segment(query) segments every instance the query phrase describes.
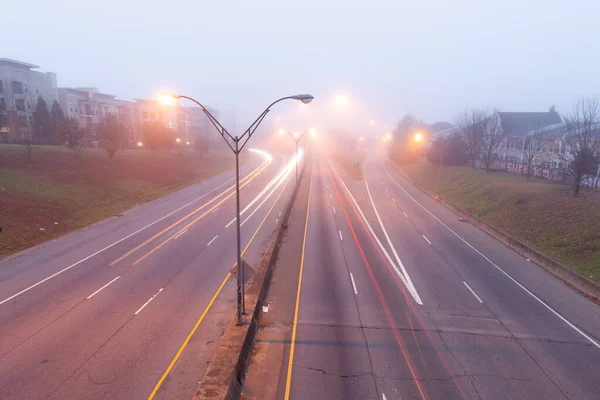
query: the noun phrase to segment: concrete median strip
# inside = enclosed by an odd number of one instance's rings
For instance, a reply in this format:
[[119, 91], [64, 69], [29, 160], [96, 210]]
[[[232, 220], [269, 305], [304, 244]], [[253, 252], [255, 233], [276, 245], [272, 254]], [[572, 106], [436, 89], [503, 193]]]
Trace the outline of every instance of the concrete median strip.
[[[245, 297], [246, 310], [253, 310], [248, 323], [243, 325], [237, 325], [236, 316], [233, 317], [229, 326], [219, 344], [214, 356], [201, 381], [193, 398], [194, 400], [205, 399], [237, 399], [240, 395], [258, 332], [260, 320], [263, 310], [263, 306], [269, 290], [271, 279], [287, 225], [300, 186], [296, 186], [282, 216], [278, 221], [264, 252], [256, 273], [249, 284]], [[304, 164], [298, 181], [301, 182], [304, 174]]]

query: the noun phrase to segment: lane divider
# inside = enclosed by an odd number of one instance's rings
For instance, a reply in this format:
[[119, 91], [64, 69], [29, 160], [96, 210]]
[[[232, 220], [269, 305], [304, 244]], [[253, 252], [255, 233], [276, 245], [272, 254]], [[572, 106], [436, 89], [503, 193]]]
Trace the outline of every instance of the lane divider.
[[[375, 276], [354, 228], [351, 221], [336, 184], [332, 176], [334, 189], [344, 216], [363, 262], [379, 298], [379, 301], [383, 309], [396, 341], [405, 362], [413, 379], [413, 381], [422, 400], [428, 400], [423, 388], [410, 354], [407, 350], [406, 345], [395, 322], [393, 315], [379, 284]], [[359, 219], [365, 232], [370, 237], [374, 245], [373, 239], [365, 226], [365, 223]], [[398, 283], [408, 304], [410, 303], [404, 291], [403, 286]], [[339, 175], [337, 180], [343, 184]], [[354, 207], [354, 211], [358, 218], [356, 207]], [[390, 259], [387, 261], [391, 263]]]
[[[156, 239], [171, 229], [199, 212], [235, 188], [235, 185], [233, 185], [201, 206], [159, 232], [124, 254], [113, 261], [108, 265], [113, 266]], [[268, 164], [265, 162], [258, 167], [241, 181], [253, 179], [264, 170]]]
[[[188, 229], [208, 215], [215, 209], [219, 207], [226, 201], [235, 196], [235, 192], [231, 192], [228, 196], [224, 198], [208, 210], [199, 216], [183, 227], [177, 232], [165, 240], [161, 242], [141, 257], [132, 263], [132, 266], [136, 266], [144, 260], [169, 243], [179, 234], [184, 230]], [[240, 189], [244, 187], [248, 184], [262, 172], [266, 166], [266, 164], [257, 174], [240, 186]]]
[[454, 231], [420, 203], [411, 195], [396, 181], [385, 167], [384, 168], [388, 175], [397, 186], [412, 200], [427, 213], [475, 252], [488, 262], [500, 272], [537, 301], [576, 332], [586, 339], [594, 346], [600, 350], [600, 344], [589, 335], [581, 330], [574, 324], [532, 292], [491, 260]]
[[[183, 343], [178, 350], [163, 374], [146, 400], [153, 400], [156, 394], [171, 371], [200, 325], [209, 311], [212, 307], [215, 301], [222, 291], [224, 286], [232, 275], [229, 271], [215, 293], [202, 313]], [[265, 223], [267, 219], [285, 191], [289, 183], [289, 179], [286, 185], [282, 188], [281, 192], [272, 205], [243, 250], [241, 254], [243, 257], [253, 242], [256, 236]], [[237, 260], [231, 269], [232, 271], [237, 265]]]
[[163, 288], [162, 288], [156, 293], [145, 303], [134, 313], [134, 315], [138, 315], [151, 301], [163, 291]]
[[310, 179], [307, 207], [302, 246], [298, 285], [294, 312], [292, 332], [286, 379], [286, 384], [284, 396], [284, 400], [289, 400], [290, 396], [292, 372], [296, 338], [297, 334], [297, 325], [300, 301], [305, 254], [307, 233], [309, 218], [313, 179]]
[[463, 283], [467, 288], [482, 305], [483, 303], [483, 301], [481, 299], [469, 285], [464, 281], [463, 282]]
[[345, 191], [353, 203], [353, 207], [357, 210], [361, 217], [363, 222], [368, 228], [374, 241], [375, 241], [391, 266], [417, 304], [423, 305], [421, 298], [412, 284], [412, 282], [408, 280], [392, 259], [369, 223], [362, 210], [348, 188], [339, 175], [337, 171], [330, 161], [329, 162], [330, 166], [336, 175], [339, 181], [345, 189]]
[[117, 245], [143, 231], [160, 222], [185, 208], [211, 194], [229, 183], [233, 179], [228, 179], [227, 181], [206, 193], [182, 206], [147, 225], [101, 249], [68, 266], [45, 278], [31, 285], [11, 296], [1, 301], [0, 302], [0, 306], [16, 298], [42, 284], [71, 269], [77, 266], [99, 254]]
[[89, 300], [90, 299], [101, 291], [105, 288], [109, 286], [111, 284], [118, 279], [119, 279], [120, 276], [118, 276], [112, 280], [93, 293], [86, 298], [87, 299]]

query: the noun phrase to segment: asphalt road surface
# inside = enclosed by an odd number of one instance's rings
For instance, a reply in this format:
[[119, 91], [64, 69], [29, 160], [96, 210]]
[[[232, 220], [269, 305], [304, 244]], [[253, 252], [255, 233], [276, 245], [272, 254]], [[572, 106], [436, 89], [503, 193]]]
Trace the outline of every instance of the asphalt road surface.
[[[212, 356], [216, 342], [234, 315], [235, 301], [235, 277], [229, 273], [235, 262], [235, 224], [230, 224], [235, 215], [234, 174], [230, 171], [110, 219], [37, 247], [0, 263], [0, 399], [108, 399], [191, 398]], [[289, 198], [293, 182], [293, 163], [283, 157], [254, 152], [242, 169], [241, 207], [245, 210], [242, 215], [242, 247], [251, 243], [243, 258], [252, 266], [258, 262], [262, 248], [271, 234], [276, 220]], [[279, 180], [274, 180], [285, 165], [288, 173]]]
[[[282, 249], [283, 265], [278, 265], [270, 299], [272, 311], [264, 316], [267, 327], [259, 333], [257, 352], [266, 351], [250, 366], [248, 397], [263, 399], [600, 399], [600, 308], [518, 254], [455, 215], [388, 168], [382, 158], [367, 160], [364, 167], [365, 179], [356, 181], [349, 178], [323, 154], [317, 154], [312, 161], [312, 175], [303, 182], [302, 191], [309, 191], [303, 216], [295, 216], [291, 224], [306, 226], [302, 240], [287, 240]], [[278, 377], [276, 390], [261, 389], [270, 373]], [[281, 355], [272, 357], [274, 346], [281, 346]], [[274, 333], [283, 330], [280, 340]]]

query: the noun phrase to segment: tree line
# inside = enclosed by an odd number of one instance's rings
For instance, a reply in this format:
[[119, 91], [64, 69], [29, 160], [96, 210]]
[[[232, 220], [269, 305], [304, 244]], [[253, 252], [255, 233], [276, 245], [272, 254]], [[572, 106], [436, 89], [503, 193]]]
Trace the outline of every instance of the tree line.
[[[124, 150], [127, 130], [125, 122], [114, 114], [108, 114], [97, 123], [93, 128], [86, 131], [80, 127], [78, 118], [66, 117], [58, 101], [54, 101], [49, 112], [46, 102], [40, 95], [33, 113], [33, 137], [25, 142], [30, 160], [34, 146], [38, 144], [44, 144], [65, 145], [75, 153], [79, 166], [85, 147], [90, 145], [93, 137], [106, 152], [111, 160], [120, 148]], [[143, 139], [143, 147], [153, 150], [168, 149], [178, 145], [189, 145], [176, 142], [177, 136], [176, 132], [157, 121], [143, 123], [142, 129]], [[207, 152], [210, 144], [206, 138], [200, 137], [189, 144], [196, 150], [200, 152]]]
[[[409, 163], [417, 161], [423, 154], [430, 163], [459, 166], [468, 165], [474, 168], [479, 161], [489, 172], [508, 137], [502, 128], [501, 121], [498, 115], [499, 108], [486, 106], [463, 110], [457, 117], [453, 133], [435, 138], [426, 146], [414, 140], [416, 131], [427, 131], [427, 125], [412, 115], [405, 115], [399, 122], [394, 133], [394, 139], [389, 149], [389, 157], [400, 163]], [[564, 171], [571, 179], [574, 194], [579, 195], [584, 178], [597, 175], [600, 162], [600, 101], [597, 96], [579, 98], [570, 111], [562, 117], [565, 123], [565, 133], [562, 138], [563, 150], [557, 153]], [[544, 127], [540, 127], [520, 140], [519, 149], [528, 180], [532, 175], [533, 167], [553, 145], [553, 141], [545, 136]], [[554, 105], [549, 110], [555, 112]]]

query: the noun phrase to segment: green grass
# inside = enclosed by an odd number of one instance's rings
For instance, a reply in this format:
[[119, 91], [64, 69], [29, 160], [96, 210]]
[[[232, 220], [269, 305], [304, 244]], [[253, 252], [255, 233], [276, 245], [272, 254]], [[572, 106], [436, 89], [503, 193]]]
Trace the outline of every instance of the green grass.
[[[569, 186], [534, 178], [528, 182], [525, 176], [499, 171], [487, 173], [483, 170], [460, 167], [442, 167], [441, 196], [446, 200], [474, 214], [504, 231], [593, 280], [600, 281], [600, 190], [583, 190], [580, 196], [574, 197]], [[432, 191], [437, 191], [438, 173], [438, 166], [425, 163], [418, 163], [403, 166], [404, 172], [415, 181]]]
[[36, 146], [33, 151], [32, 160], [28, 160], [25, 146], [15, 145], [0, 145], [0, 225], [3, 229], [0, 235], [0, 256], [7, 255], [119, 213], [135, 205], [156, 199], [183, 187], [200, 181], [230, 168], [231, 158], [230, 154], [216, 153], [201, 154], [188, 150], [163, 151], [129, 150], [123, 155], [119, 152], [111, 161], [103, 149], [86, 149], [79, 169], [73, 153], [65, 147], [49, 146]]

